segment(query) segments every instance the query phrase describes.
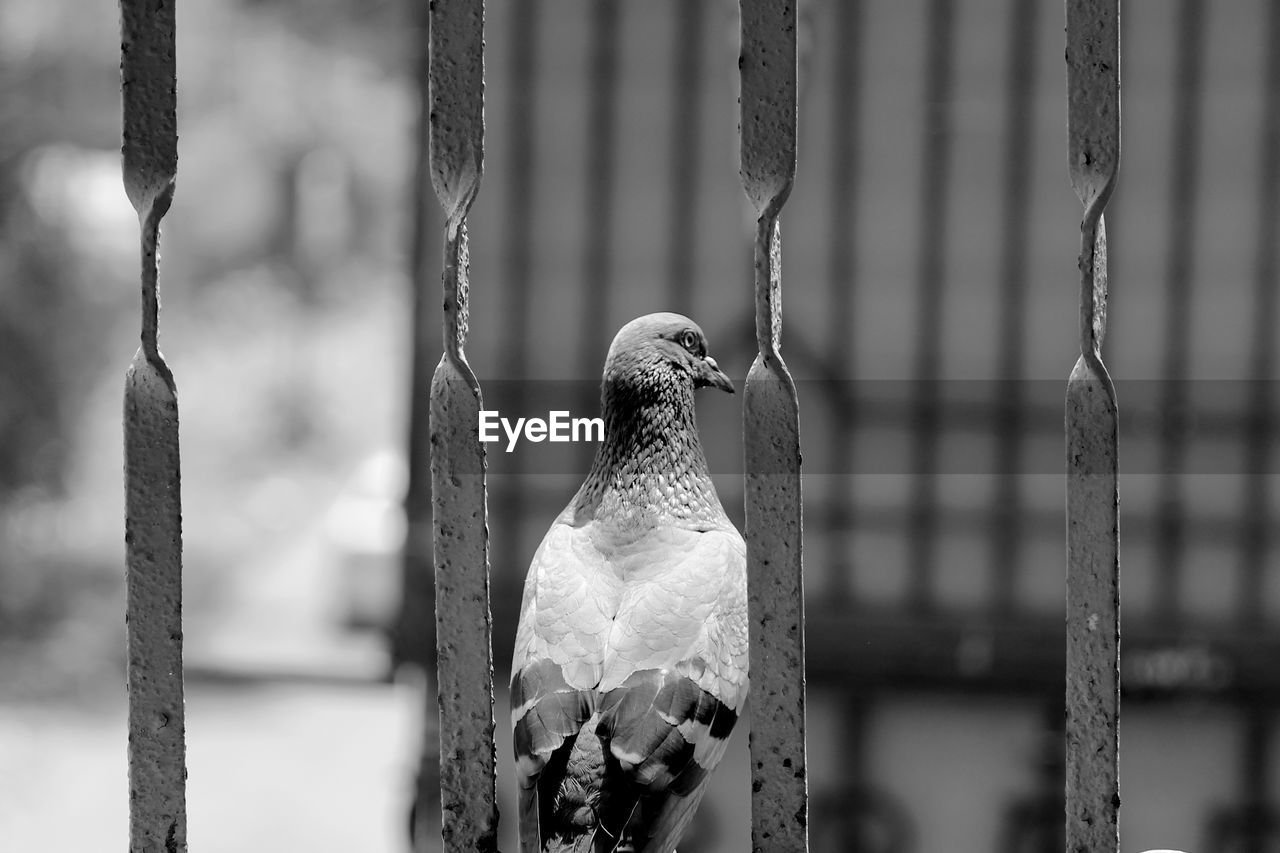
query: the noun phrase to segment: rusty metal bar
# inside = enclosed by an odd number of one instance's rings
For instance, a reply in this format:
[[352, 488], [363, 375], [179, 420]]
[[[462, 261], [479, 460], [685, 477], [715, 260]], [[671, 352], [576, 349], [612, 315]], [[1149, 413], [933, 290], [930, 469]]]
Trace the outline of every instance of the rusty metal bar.
[[[838, 385], [832, 401], [837, 414], [830, 419], [832, 456], [828, 503], [836, 515], [851, 518], [854, 512], [852, 466], [854, 441], [857, 430], [857, 404], [848, 390], [856, 373], [854, 348], [856, 271], [855, 261], [859, 188], [858, 179], [863, 70], [861, 60], [865, 11], [862, 3], [841, 2], [828, 11], [835, 16], [834, 84], [832, 88], [832, 157], [829, 183], [827, 284], [829, 293], [828, 351]], [[832, 593], [847, 602], [852, 600], [856, 567], [851, 565], [853, 524], [836, 526], [828, 532], [833, 560]]]
[[1182, 0], [1178, 8], [1174, 117], [1169, 137], [1172, 149], [1168, 179], [1170, 192], [1166, 287], [1165, 333], [1160, 410], [1165, 421], [1159, 444], [1159, 477], [1155, 562], [1161, 577], [1155, 588], [1155, 610], [1159, 617], [1168, 620], [1176, 619], [1185, 557], [1185, 515], [1182, 487], [1188, 439], [1188, 410], [1187, 385], [1192, 329], [1191, 280], [1195, 257], [1202, 92], [1202, 72], [1206, 25], [1203, 0]]
[[781, 252], [778, 216], [792, 188], [796, 163], [797, 98], [796, 9], [794, 0], [741, 0], [741, 72], [741, 178], [758, 218], [754, 254], [754, 280], [757, 354], [745, 384], [744, 427], [752, 704], [750, 744], [752, 769], [752, 846], [758, 853], [789, 853], [808, 850], [808, 815], [805, 739], [805, 689], [802, 519], [798, 410], [795, 386], [781, 356]]
[[435, 289], [438, 276], [433, 248], [441, 230], [440, 216], [431, 185], [429, 155], [429, 6], [419, 3], [412, 8], [413, 45], [416, 50], [416, 76], [419, 113], [415, 136], [408, 273], [412, 292], [410, 395], [407, 446], [408, 487], [404, 502], [408, 531], [404, 551], [402, 604], [393, 636], [392, 658], [395, 664], [411, 662], [427, 668], [434, 659], [434, 592], [432, 560], [429, 458], [429, 422], [430, 380], [434, 371], [440, 325], [439, 304]]
[[158, 349], [158, 229], [173, 197], [177, 164], [175, 27], [174, 3], [163, 0], [121, 0], [123, 127], [123, 178], [128, 197], [139, 217], [141, 253], [141, 346], [127, 372], [124, 395], [127, 585], [127, 681], [129, 704], [130, 851], [180, 853], [187, 850], [185, 730], [182, 646], [182, 557], [178, 404], [173, 377]]
[[423, 674], [424, 713], [420, 722], [420, 746], [409, 818], [409, 836], [413, 849], [420, 850], [419, 841], [428, 841], [436, 849], [434, 840], [440, 837], [440, 791], [439, 718], [435, 700], [435, 603], [430, 454], [430, 390], [439, 342], [441, 322], [437, 283], [439, 275], [434, 249], [444, 226], [430, 178], [429, 4], [416, 2], [408, 8], [418, 107], [412, 166], [413, 182], [408, 275], [412, 298], [410, 373], [407, 455], [408, 484], [404, 498], [406, 533], [402, 557], [402, 594], [391, 646], [393, 668], [405, 663], [414, 664]]
[[1024, 531], [1020, 512], [1022, 508], [1022, 452], [1026, 442], [1027, 426], [1024, 363], [1026, 338], [1027, 273], [1033, 145], [1032, 126], [1038, 47], [1037, 33], [1040, 3], [1012, 0], [1007, 35], [1009, 54], [1006, 97], [1008, 106], [1004, 148], [1005, 169], [1002, 208], [1000, 287], [996, 375], [997, 385], [995, 447], [996, 477], [991, 526], [994, 607], [1003, 614], [1014, 610], [1016, 578], [1021, 560]]
[[919, 266], [917, 281], [917, 348], [913, 369], [914, 399], [911, 429], [911, 489], [909, 512], [911, 533], [908, 547], [909, 601], [918, 610], [931, 606], [937, 537], [938, 452], [940, 427], [939, 379], [941, 354], [951, 144], [952, 140], [950, 106], [954, 59], [954, 3], [949, 0], [931, 0], [928, 10], [924, 105], [925, 142], [922, 151]]
[[1100, 354], [1105, 332], [1107, 287], [1106, 242], [1103, 212], [1115, 185], [1120, 153], [1119, 0], [1067, 0], [1068, 155], [1071, 183], [1084, 208], [1080, 240], [1080, 356], [1069, 378], [1065, 404], [1067, 515], [1066, 688], [1066, 850], [1070, 853], [1114, 853], [1118, 851], [1119, 612], [1117, 412], [1114, 388]]
[[669, 224], [668, 295], [670, 310], [684, 314], [693, 314], [695, 229], [698, 196], [702, 185], [699, 181], [703, 114], [703, 37], [707, 12], [706, 0], [682, 0], [677, 6], [675, 18], [674, 72], [672, 78], [672, 99], [675, 105], [670, 142], [671, 184]]
[[1272, 381], [1275, 376], [1276, 339], [1274, 327], [1277, 304], [1277, 282], [1280, 278], [1280, 259], [1277, 255], [1277, 238], [1280, 234], [1280, 4], [1268, 4], [1265, 51], [1267, 57], [1263, 91], [1265, 104], [1262, 118], [1255, 243], [1253, 324], [1248, 409], [1245, 440], [1244, 517], [1240, 554], [1241, 566], [1240, 611], [1246, 623], [1256, 625], [1264, 619], [1264, 582], [1274, 541], [1271, 531], [1272, 503], [1269, 487], [1275, 419]]
[[476, 430], [482, 402], [479, 384], [466, 358], [469, 276], [466, 216], [478, 190], [483, 168], [483, 0], [435, 0], [430, 4], [429, 115], [430, 168], [433, 185], [446, 214], [444, 265], [444, 353], [431, 382], [430, 429], [436, 587], [437, 676], [440, 711], [440, 761], [442, 832], [445, 851], [496, 851], [497, 824], [489, 574], [485, 452]]

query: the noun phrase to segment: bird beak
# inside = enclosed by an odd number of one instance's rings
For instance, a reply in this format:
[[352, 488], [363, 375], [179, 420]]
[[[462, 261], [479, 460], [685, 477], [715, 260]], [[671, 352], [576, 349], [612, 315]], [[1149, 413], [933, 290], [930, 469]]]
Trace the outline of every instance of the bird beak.
[[729, 393], [734, 393], [734, 386], [731, 380], [719, 367], [714, 358], [708, 356], [703, 359], [695, 381], [695, 387], [714, 387]]

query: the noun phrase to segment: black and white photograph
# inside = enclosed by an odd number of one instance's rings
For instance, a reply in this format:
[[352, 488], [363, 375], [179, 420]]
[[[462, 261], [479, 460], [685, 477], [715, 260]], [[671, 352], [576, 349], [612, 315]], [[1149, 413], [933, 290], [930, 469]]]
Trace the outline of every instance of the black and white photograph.
[[1241, 0], [0, 0], [0, 849], [199, 853], [1278, 853], [1280, 825], [1280, 1]]

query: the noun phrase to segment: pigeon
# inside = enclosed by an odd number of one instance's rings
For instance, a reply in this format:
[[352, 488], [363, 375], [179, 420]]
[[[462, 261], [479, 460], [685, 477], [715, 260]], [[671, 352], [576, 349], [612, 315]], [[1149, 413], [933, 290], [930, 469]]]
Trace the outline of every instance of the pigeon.
[[708, 353], [704, 332], [692, 320], [675, 313], [655, 313], [631, 321], [617, 333], [606, 358], [602, 386], [604, 437], [585, 481], [548, 530], [533, 558], [525, 583], [512, 667], [511, 710], [518, 783], [521, 853], [672, 853], [703, 795], [749, 693], [745, 541], [725, 513], [714, 488], [696, 426], [693, 392], [707, 386], [733, 393], [733, 384]]

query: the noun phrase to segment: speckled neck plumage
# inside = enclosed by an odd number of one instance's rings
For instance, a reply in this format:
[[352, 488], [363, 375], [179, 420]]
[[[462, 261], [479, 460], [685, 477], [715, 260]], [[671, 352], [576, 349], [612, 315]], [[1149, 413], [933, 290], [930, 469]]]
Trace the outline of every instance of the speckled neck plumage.
[[665, 524], [705, 530], [729, 523], [713, 487], [696, 425], [692, 381], [665, 366], [634, 375], [606, 376], [602, 392], [605, 435], [588, 476], [571, 504], [575, 525], [603, 516], [633, 529]]

